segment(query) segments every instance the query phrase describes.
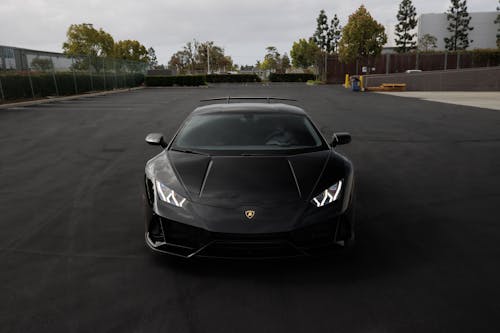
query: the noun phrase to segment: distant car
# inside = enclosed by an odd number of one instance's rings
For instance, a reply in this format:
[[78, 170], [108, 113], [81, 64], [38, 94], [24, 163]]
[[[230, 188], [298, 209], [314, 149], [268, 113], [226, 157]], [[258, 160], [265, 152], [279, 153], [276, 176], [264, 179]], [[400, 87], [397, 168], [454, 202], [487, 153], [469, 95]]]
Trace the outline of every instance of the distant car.
[[147, 143], [161, 146], [163, 151], [147, 162], [145, 169], [145, 186], [144, 203], [146, 211], [145, 228], [145, 243], [155, 252], [187, 257], [254, 258], [285, 257], [320, 254], [332, 248], [351, 247], [354, 241], [354, 175], [352, 162], [334, 150], [334, 146], [349, 143], [352, 137], [347, 133], [335, 133], [329, 144], [302, 108], [280, 103], [231, 103], [227, 104], [213, 104], [199, 107], [192, 112], [168, 144], [160, 133], [149, 134], [146, 138]]
[[405, 73], [419, 73], [423, 71], [418, 69], [414, 69], [412, 70], [406, 70]]

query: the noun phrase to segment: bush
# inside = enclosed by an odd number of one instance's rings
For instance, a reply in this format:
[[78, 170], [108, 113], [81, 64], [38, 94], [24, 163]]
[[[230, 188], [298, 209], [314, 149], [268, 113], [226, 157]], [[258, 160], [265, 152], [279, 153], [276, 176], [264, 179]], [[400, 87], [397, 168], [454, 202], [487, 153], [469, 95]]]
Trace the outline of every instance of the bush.
[[27, 75], [1, 75], [0, 78], [3, 94], [5, 99], [9, 100], [10, 99], [14, 99], [31, 98], [32, 94], [30, 84]]
[[207, 82], [214, 83], [227, 83], [248, 82], [261, 82], [261, 80], [259, 76], [255, 74], [210, 74], [206, 76]]
[[322, 85], [327, 83], [325, 81], [317, 80], [309, 80], [305, 83], [308, 85]]
[[197, 86], [204, 85], [208, 82], [213, 83], [226, 83], [249, 82], [261, 82], [260, 78], [255, 74], [211, 74], [207, 75], [184, 75], [174, 76], [152, 75], [146, 76], [145, 81], [146, 86]]
[[315, 76], [314, 74], [306, 73], [297, 73], [283, 74], [271, 73], [269, 76], [269, 80], [272, 82], [306, 82], [309, 80], [315, 80]]
[[145, 78], [145, 85], [150, 87], [167, 86], [198, 86], [206, 84], [206, 77], [203, 75], [185, 75], [173, 76], [151, 75], [147, 75]]
[[0, 79], [5, 99], [7, 100], [28, 99], [33, 98], [33, 92], [36, 98], [41, 98], [49, 96], [78, 94], [96, 91], [111, 90], [117, 88], [127, 88], [141, 85], [144, 81], [144, 74], [120, 74], [108, 73], [94, 74], [75, 72], [75, 75], [71, 72], [46, 73], [31, 73], [23, 72], [21, 73], [8, 73], [0, 75]]

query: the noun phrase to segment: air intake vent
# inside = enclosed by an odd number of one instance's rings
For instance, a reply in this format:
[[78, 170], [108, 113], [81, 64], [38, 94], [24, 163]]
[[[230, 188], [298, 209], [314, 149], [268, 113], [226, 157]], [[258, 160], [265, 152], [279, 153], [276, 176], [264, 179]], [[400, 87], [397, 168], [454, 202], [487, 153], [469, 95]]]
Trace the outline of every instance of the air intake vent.
[[146, 193], [148, 198], [148, 202], [150, 206], [152, 206], [154, 202], [154, 192], [153, 183], [149, 178], [145, 177], [146, 183], [145, 181]]

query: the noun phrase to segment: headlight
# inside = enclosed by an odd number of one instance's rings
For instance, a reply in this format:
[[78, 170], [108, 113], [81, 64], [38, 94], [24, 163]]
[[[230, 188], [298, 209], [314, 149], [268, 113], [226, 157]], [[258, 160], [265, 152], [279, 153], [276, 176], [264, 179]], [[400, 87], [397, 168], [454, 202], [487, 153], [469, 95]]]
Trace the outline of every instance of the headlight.
[[327, 189], [322, 192], [311, 201], [317, 207], [322, 207], [335, 201], [336, 201], [339, 196], [342, 186], [342, 180], [339, 180], [339, 181], [331, 186]]
[[161, 200], [177, 207], [182, 207], [186, 200], [187, 199], [183, 197], [173, 191], [173, 190], [156, 180], [155, 182], [158, 195]]

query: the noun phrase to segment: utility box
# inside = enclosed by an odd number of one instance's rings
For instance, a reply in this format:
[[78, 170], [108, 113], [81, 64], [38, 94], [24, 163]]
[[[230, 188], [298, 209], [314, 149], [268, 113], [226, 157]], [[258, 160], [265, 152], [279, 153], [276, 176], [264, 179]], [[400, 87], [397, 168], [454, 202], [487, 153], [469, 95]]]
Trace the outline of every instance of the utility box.
[[352, 91], [357, 92], [359, 92], [360, 91], [360, 87], [359, 78], [355, 77], [352, 77], [351, 79], [351, 83]]

